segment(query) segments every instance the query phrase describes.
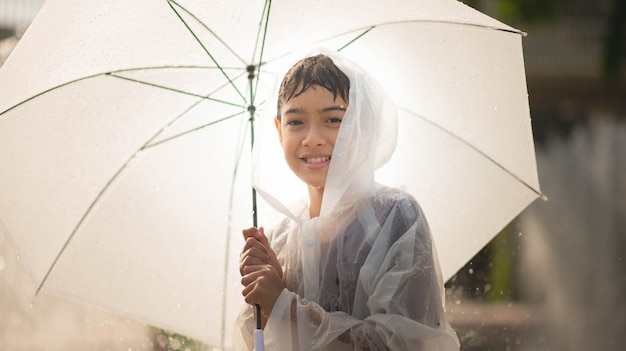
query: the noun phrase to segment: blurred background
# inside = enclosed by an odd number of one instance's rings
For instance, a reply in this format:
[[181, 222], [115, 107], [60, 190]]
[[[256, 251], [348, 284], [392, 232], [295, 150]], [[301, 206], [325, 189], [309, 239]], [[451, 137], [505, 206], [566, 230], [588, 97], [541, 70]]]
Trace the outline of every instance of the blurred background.
[[[531, 111], [540, 182], [548, 201], [536, 200], [446, 284], [448, 316], [462, 343], [462, 350], [626, 350], [626, 173], [626, 0], [473, 0], [465, 3], [528, 34], [523, 40]], [[43, 295], [34, 299], [33, 282], [7, 238], [0, 234], [0, 350], [204, 350], [209, 348], [192, 340], [152, 328], [53, 296]], [[0, 0], [0, 67], [6, 59], [45, 0]]]

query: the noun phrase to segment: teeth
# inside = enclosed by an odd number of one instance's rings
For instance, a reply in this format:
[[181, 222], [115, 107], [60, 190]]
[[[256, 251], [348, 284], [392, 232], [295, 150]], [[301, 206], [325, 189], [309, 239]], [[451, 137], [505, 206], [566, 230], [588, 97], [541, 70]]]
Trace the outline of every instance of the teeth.
[[308, 158], [304, 160], [308, 163], [318, 163], [325, 162], [331, 159], [329, 158], [331, 157], [326, 156], [328, 157], [324, 157]]

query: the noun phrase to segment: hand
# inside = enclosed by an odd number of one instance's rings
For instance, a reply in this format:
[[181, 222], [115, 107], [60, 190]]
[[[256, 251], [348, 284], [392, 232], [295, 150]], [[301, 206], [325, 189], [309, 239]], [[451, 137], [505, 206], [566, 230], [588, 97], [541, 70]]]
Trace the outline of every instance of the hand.
[[276, 271], [282, 280], [283, 273], [282, 268], [277, 258], [275, 253], [271, 247], [267, 238], [264, 233], [264, 228], [262, 227], [258, 228], [252, 227], [247, 229], [243, 230], [243, 236], [246, 241], [240, 257], [240, 274], [244, 276], [244, 270], [245, 266], [268, 264], [272, 266]]
[[283, 272], [275, 253], [271, 247], [262, 227], [258, 229], [254, 227], [246, 229], [242, 232], [246, 241], [240, 257], [240, 273], [242, 277], [241, 281], [244, 288], [242, 292], [245, 300], [248, 304], [258, 304], [261, 309], [261, 321], [264, 326], [270, 314], [277, 299], [285, 286], [282, 280]]
[[245, 267], [241, 282], [244, 287], [242, 291], [246, 303], [260, 306], [262, 316], [261, 321], [262, 326], [264, 326], [271, 313], [276, 301], [285, 287], [284, 283], [274, 268], [268, 264], [263, 265], [254, 265]]

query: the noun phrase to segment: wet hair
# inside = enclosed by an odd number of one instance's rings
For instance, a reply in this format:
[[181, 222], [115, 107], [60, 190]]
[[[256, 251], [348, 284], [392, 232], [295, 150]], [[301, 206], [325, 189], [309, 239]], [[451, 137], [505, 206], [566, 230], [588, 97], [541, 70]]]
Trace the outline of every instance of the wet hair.
[[348, 101], [350, 84], [349, 78], [340, 70], [328, 56], [318, 54], [318, 55], [302, 59], [289, 69], [282, 81], [279, 91], [277, 105], [277, 118], [281, 119], [281, 111], [282, 105], [291, 99], [300, 95], [312, 86], [319, 86], [325, 88], [333, 94], [335, 100], [339, 95], [343, 100]]

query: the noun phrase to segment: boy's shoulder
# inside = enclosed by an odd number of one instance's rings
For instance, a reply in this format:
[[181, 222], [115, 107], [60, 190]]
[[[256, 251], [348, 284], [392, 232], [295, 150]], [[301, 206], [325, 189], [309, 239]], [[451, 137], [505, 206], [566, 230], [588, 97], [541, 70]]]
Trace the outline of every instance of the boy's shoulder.
[[410, 194], [402, 189], [390, 187], [378, 184], [375, 195], [371, 198], [371, 202], [374, 207], [382, 207], [386, 208], [395, 207], [399, 207], [405, 209], [413, 209], [414, 211], [421, 212], [420, 206], [415, 198]]

